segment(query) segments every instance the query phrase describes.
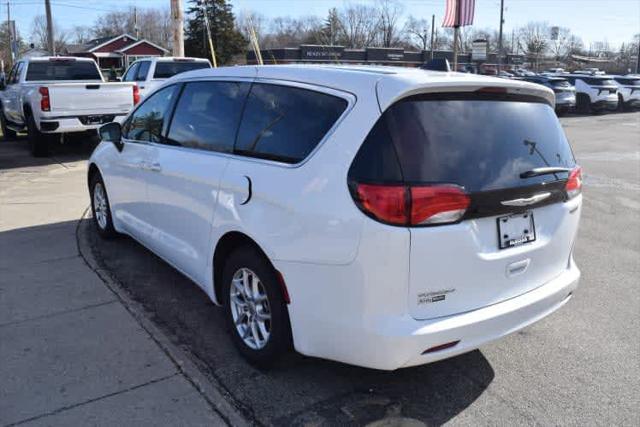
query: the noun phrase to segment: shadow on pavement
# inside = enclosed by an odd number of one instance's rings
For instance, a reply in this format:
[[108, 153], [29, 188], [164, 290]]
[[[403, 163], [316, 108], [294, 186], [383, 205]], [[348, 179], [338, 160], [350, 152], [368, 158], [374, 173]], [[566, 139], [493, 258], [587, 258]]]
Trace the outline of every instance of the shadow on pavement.
[[53, 143], [51, 147], [51, 155], [47, 157], [33, 157], [30, 152], [27, 137], [20, 136], [15, 140], [8, 141], [0, 140], [0, 170], [37, 166], [43, 166], [54, 164], [88, 159], [92, 152], [99, 142], [96, 136], [85, 134], [79, 134], [66, 137], [64, 143], [58, 142]]
[[222, 310], [214, 306], [198, 287], [132, 239], [123, 237], [107, 241], [100, 239], [88, 219], [80, 227], [82, 239], [87, 239], [95, 258], [133, 299], [143, 306], [147, 315], [168, 335], [173, 342], [191, 354], [204, 373], [225, 389], [245, 415], [259, 424], [276, 425], [359, 425], [389, 417], [402, 417], [416, 419], [428, 425], [440, 425], [460, 413], [481, 395], [494, 378], [494, 370], [479, 350], [451, 359], [420, 367], [404, 369], [393, 372], [376, 371], [292, 354], [277, 368], [269, 371], [260, 371], [245, 362], [234, 349], [228, 336]]

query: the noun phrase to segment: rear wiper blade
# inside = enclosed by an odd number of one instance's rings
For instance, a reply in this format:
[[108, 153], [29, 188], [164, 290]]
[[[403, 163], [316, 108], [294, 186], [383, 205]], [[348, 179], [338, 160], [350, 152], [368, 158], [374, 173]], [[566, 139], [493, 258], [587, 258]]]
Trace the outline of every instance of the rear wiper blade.
[[572, 171], [572, 168], [558, 167], [540, 167], [521, 173], [519, 178], [529, 178], [534, 177], [551, 174], [561, 173], [563, 172], [568, 173]]

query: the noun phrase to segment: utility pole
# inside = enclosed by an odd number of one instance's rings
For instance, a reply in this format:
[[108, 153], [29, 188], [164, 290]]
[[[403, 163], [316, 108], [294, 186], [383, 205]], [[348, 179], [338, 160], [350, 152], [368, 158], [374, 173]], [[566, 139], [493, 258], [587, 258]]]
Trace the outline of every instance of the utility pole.
[[456, 19], [454, 29], [454, 46], [453, 44], [454, 67], [453, 71], [456, 72], [458, 67], [457, 68], [458, 62], [458, 41], [460, 28], [461, 10], [460, 0], [456, 0]]
[[638, 50], [637, 55], [636, 68], [635, 72], [636, 74], [640, 73], [640, 40], [638, 40]]
[[434, 41], [435, 41], [434, 37], [435, 33], [435, 14], [433, 14], [432, 17], [431, 36], [431, 60], [435, 59], [434, 58]]
[[12, 66], [14, 60], [13, 55], [13, 48], [12, 50], [13, 42], [13, 35], [11, 29], [10, 4], [8, 0], [7, 2], [7, 30], [9, 42], [8, 43], [9, 51], [11, 52], [10, 56], [11, 64]]
[[499, 29], [498, 52], [498, 72], [502, 71], [501, 70], [502, 63], [503, 47], [503, 28], [504, 20], [503, 16], [504, 10], [504, 0], [501, 0], [500, 11], [500, 24]]
[[183, 17], [182, 0], [171, 0], [171, 13], [172, 17], [173, 39], [173, 56], [180, 57], [184, 57], [184, 27]]
[[56, 52], [55, 51], [54, 36], [54, 32], [52, 19], [51, 10], [50, 0], [45, 0], [46, 15], [47, 27], [47, 38], [48, 50], [51, 56], [55, 56]]
[[134, 25], [135, 35], [136, 39], [139, 39], [139, 32], [137, 14], [137, 7], [134, 6]]

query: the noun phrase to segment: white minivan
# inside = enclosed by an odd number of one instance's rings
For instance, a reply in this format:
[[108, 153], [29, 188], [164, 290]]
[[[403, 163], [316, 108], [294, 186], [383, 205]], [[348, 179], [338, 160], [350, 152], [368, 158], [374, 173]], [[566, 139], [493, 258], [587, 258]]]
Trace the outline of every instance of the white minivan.
[[234, 343], [245, 357], [261, 366], [271, 363], [292, 347], [300, 353], [367, 367], [388, 370], [423, 364], [464, 353], [525, 327], [555, 311], [569, 301], [581, 274], [571, 258], [581, 211], [581, 172], [554, 111], [554, 94], [549, 88], [524, 82], [456, 73], [429, 72], [404, 68], [292, 65], [221, 68], [179, 74], [149, 95], [122, 123], [105, 125], [101, 130], [102, 141], [89, 159], [88, 180], [96, 229], [104, 238], [126, 233], [175, 267], [204, 290], [212, 301], [224, 306]]

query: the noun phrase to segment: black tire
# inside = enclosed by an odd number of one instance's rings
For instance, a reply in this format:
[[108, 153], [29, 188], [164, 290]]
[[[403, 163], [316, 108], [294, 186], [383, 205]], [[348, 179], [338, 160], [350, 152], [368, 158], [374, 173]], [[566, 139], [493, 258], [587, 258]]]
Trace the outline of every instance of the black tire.
[[576, 109], [578, 113], [583, 114], [587, 114], [591, 113], [591, 105], [590, 100], [588, 96], [583, 94], [578, 94], [577, 98]]
[[0, 129], [2, 132], [4, 141], [11, 140], [13, 140], [17, 138], [17, 136], [16, 132], [8, 128], [6, 123], [6, 119], [4, 115], [4, 111], [0, 110]]
[[618, 94], [618, 110], [624, 112], [629, 110], [629, 108], [625, 103], [621, 94]]
[[[233, 251], [226, 260], [222, 278], [224, 305], [227, 322], [233, 343], [244, 358], [254, 365], [260, 368], [268, 368], [272, 366], [283, 356], [290, 351], [292, 347], [291, 328], [287, 309], [276, 271], [261, 252], [250, 246], [243, 246]], [[270, 314], [269, 327], [269, 335], [264, 346], [258, 349], [252, 348], [246, 343], [235, 323], [231, 301], [231, 297], [233, 286], [232, 281], [235, 274], [240, 272], [246, 269], [258, 276], [266, 295]], [[246, 316], [250, 319], [250, 311], [261, 312], [257, 307], [257, 302], [253, 309], [247, 308]]]
[[[99, 234], [102, 238], [109, 239], [117, 236], [118, 234], [113, 225], [110, 205], [105, 185], [99, 173], [94, 173], [90, 181], [90, 193], [92, 214], [93, 222]], [[101, 190], [104, 197], [104, 209], [96, 204], [100, 203], [96, 200], [96, 191], [97, 187], [99, 192]], [[104, 221], [99, 220], [96, 214], [96, 207], [99, 211], [98, 216], [101, 212], [105, 216]]]
[[50, 155], [50, 146], [51, 136], [44, 134], [38, 130], [35, 121], [31, 115], [27, 115], [26, 118], [27, 124], [28, 140], [31, 153], [35, 157], [46, 157]]

